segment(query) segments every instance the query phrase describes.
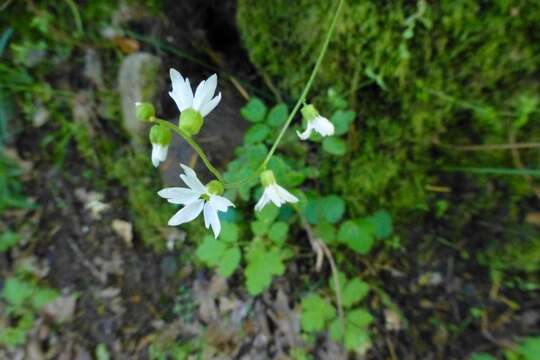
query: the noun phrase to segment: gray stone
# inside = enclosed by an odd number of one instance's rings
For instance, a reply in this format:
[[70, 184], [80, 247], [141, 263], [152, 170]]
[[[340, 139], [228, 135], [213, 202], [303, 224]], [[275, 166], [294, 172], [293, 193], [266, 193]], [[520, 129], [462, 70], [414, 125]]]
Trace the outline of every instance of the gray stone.
[[147, 143], [148, 129], [148, 125], [136, 119], [135, 111], [135, 102], [140, 101], [145, 101], [153, 103], [156, 107], [156, 97], [162, 85], [161, 59], [149, 53], [139, 52], [128, 56], [121, 62], [118, 78], [119, 90], [121, 99], [123, 122], [125, 128], [131, 136], [133, 144], [138, 147], [142, 147]]

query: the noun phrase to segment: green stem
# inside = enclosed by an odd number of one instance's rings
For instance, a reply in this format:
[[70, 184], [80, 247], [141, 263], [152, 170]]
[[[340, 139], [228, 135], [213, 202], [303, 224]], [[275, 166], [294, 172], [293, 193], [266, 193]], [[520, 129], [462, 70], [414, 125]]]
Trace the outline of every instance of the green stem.
[[155, 122], [163, 126], [164, 126], [173, 131], [183, 138], [194, 150], [199, 156], [210, 172], [222, 183], [224, 183], [223, 177], [220, 173], [210, 162], [204, 152], [194, 139], [188, 134], [182, 130], [177, 126], [165, 120], [161, 119], [155, 118]]
[[319, 55], [309, 79], [304, 88], [300, 97], [295, 105], [286, 122], [282, 128], [272, 147], [257, 172], [258, 173], [266, 168], [267, 163], [271, 158], [285, 133], [294, 118], [300, 107], [305, 100], [314, 80], [319, 69], [331, 39], [339, 14], [344, 3], [344, 0], [340, 0], [336, 10]]

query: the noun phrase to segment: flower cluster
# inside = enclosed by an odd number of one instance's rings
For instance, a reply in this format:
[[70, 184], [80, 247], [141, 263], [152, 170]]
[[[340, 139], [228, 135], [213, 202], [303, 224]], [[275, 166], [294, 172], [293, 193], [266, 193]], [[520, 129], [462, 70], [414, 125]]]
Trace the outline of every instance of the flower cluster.
[[[198, 134], [204, 123], [204, 119], [210, 112], [214, 110], [221, 100], [221, 93], [216, 94], [218, 80], [216, 73], [199, 83], [194, 93], [191, 87], [189, 79], [183, 77], [176, 69], [171, 69], [170, 74], [172, 89], [169, 94], [176, 104], [180, 112], [178, 128], [155, 117], [155, 109], [150, 103], [136, 102], [136, 115], [141, 121], [159, 122], [151, 127], [149, 136], [152, 147], [151, 160], [155, 167], [166, 160], [172, 136], [172, 129], [188, 140]], [[221, 229], [219, 213], [224, 212], [235, 205], [223, 195], [225, 185], [217, 180], [213, 180], [204, 186], [193, 169], [183, 164], [179, 164], [184, 172], [179, 176], [188, 187], [171, 187], [160, 190], [158, 195], [173, 204], [182, 205], [181, 209], [169, 219], [168, 225], [177, 226], [191, 221], [197, 218], [202, 212], [206, 229], [211, 228], [215, 237], [219, 236]], [[255, 206], [255, 211], [260, 211], [270, 202], [279, 207], [286, 203], [298, 203], [298, 198], [278, 184], [272, 170], [264, 170], [260, 175], [260, 179], [264, 192]], [[313, 105], [305, 104], [301, 111], [306, 127], [303, 132], [296, 132], [301, 140], [307, 140], [314, 131], [324, 137], [334, 134], [334, 125], [327, 119], [321, 116]], [[220, 179], [219, 172], [215, 175]]]

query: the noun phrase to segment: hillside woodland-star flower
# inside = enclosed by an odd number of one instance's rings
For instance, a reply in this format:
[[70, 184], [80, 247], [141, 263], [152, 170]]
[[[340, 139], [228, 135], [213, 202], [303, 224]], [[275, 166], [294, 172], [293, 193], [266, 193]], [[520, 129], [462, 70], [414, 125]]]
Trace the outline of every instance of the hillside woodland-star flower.
[[184, 79], [180, 73], [174, 69], [170, 69], [170, 74], [172, 86], [172, 90], [169, 94], [176, 104], [181, 113], [179, 127], [192, 135], [196, 135], [199, 131], [203, 124], [203, 118], [206, 116], [217, 106], [221, 99], [221, 92], [214, 96], [217, 86], [217, 75], [213, 74], [207, 79], [199, 83], [194, 94], [191, 88], [190, 82], [188, 78]]
[[152, 145], [151, 159], [154, 167], [158, 167], [160, 163], [165, 161], [168, 153], [168, 149], [172, 138], [172, 134], [170, 130], [165, 127], [161, 125], [154, 125], [151, 129], [149, 135], [150, 141]]
[[180, 177], [188, 187], [175, 187], [165, 188], [157, 192], [159, 196], [166, 199], [170, 203], [183, 205], [183, 208], [168, 220], [168, 226], [177, 226], [192, 221], [203, 211], [204, 222], [207, 229], [211, 227], [216, 239], [220, 233], [221, 227], [218, 212], [226, 212], [229, 207], [234, 207], [234, 204], [226, 198], [220, 195], [223, 193], [223, 186], [219, 181], [213, 180], [205, 186], [201, 183], [193, 169], [185, 165], [181, 164], [184, 172]]
[[303, 118], [306, 122], [306, 130], [301, 133], [297, 131], [297, 134], [301, 140], [307, 140], [310, 136], [313, 131], [317, 132], [322, 136], [329, 136], [333, 135], [335, 129], [333, 124], [326, 118], [320, 115], [316, 109], [313, 105], [305, 105], [301, 110]]
[[288, 202], [290, 203], [294, 203], [298, 202], [298, 198], [293, 195], [281, 186], [277, 184], [273, 172], [270, 170], [265, 170], [261, 175], [261, 182], [264, 188], [263, 194], [255, 206], [255, 211], [260, 211], [270, 202], [274, 203], [278, 207]]

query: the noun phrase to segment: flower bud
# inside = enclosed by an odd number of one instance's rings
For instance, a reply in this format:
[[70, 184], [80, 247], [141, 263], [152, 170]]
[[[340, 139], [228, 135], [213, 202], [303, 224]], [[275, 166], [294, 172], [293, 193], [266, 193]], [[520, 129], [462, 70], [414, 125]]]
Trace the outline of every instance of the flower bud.
[[155, 116], [155, 110], [154, 106], [150, 103], [146, 102], [137, 102], [135, 103], [136, 111], [136, 116], [138, 120], [143, 121], [152, 121], [152, 118], [156, 117]]
[[275, 183], [276, 183], [275, 177], [273, 171], [271, 170], [266, 170], [261, 173], [260, 178], [263, 187], [267, 187]]
[[223, 185], [220, 181], [216, 180], [211, 180], [207, 185], [208, 193], [212, 194], [213, 195], [219, 195], [223, 194], [224, 190], [224, 186]]
[[198, 134], [203, 124], [203, 118], [200, 112], [191, 108], [188, 108], [181, 112], [179, 122], [179, 128], [187, 133], [191, 136]]
[[172, 137], [172, 131], [167, 128], [161, 125], [154, 125], [151, 129], [149, 134], [150, 142], [153, 144], [165, 145], [165, 146], [170, 144]]
[[313, 105], [309, 104], [306, 105], [305, 104], [301, 110], [301, 111], [303, 118], [307, 121], [313, 120], [315, 118], [319, 116], [319, 114], [315, 107]]

